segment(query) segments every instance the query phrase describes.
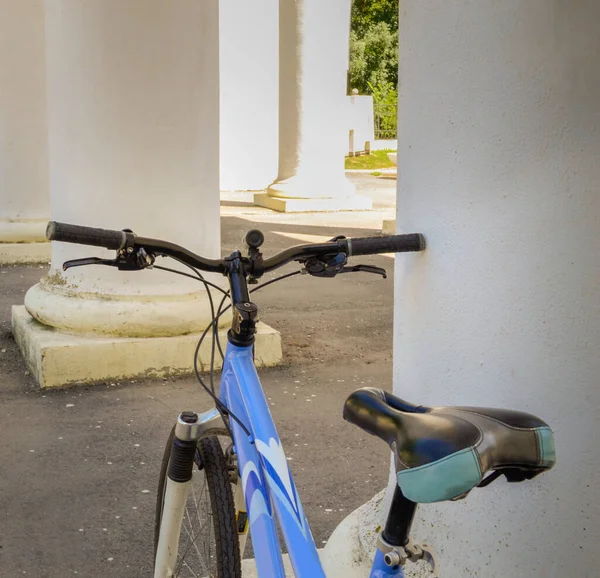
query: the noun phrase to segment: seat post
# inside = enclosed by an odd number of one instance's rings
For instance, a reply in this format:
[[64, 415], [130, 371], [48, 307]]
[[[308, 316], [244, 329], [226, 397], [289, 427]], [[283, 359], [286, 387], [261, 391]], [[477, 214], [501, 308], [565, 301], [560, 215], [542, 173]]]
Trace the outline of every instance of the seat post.
[[391, 546], [398, 546], [403, 547], [408, 543], [410, 531], [416, 510], [417, 504], [407, 499], [402, 493], [400, 487], [396, 485], [391, 506], [388, 515], [386, 523], [382, 535], [383, 540]]

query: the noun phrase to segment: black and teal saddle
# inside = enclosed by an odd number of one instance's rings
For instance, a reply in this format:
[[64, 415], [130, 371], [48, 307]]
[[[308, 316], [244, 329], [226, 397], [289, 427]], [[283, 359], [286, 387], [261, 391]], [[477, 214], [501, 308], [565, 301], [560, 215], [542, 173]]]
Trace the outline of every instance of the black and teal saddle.
[[394, 454], [398, 484], [405, 497], [416, 503], [426, 503], [463, 498], [473, 487], [486, 485], [504, 473], [508, 481], [515, 482], [530, 479], [552, 467], [556, 462], [553, 434], [549, 426], [539, 418], [529, 414], [510, 410], [473, 407], [435, 407], [415, 406], [391, 394], [375, 388], [363, 388], [352, 393], [345, 402], [343, 418], [387, 442]]

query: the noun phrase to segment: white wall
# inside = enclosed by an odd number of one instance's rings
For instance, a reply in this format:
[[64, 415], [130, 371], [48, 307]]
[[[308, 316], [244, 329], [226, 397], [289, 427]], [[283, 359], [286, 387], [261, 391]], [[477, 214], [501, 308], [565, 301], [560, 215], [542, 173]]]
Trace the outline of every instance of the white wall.
[[420, 507], [415, 535], [440, 550], [443, 578], [597, 576], [600, 572], [600, 490], [597, 482], [600, 457], [600, 102], [600, 4], [589, 0], [547, 2], [543, 0], [467, 1], [425, 0], [401, 3], [398, 218], [400, 230], [425, 232], [429, 244], [427, 254], [397, 258], [394, 391], [414, 403], [504, 406], [537, 413], [555, 429], [558, 466], [534, 481], [512, 486], [500, 481], [485, 489], [474, 491], [465, 502]]
[[371, 150], [397, 150], [398, 144], [397, 139], [387, 139], [385, 140], [376, 140], [372, 142]]
[[348, 117], [347, 122], [348, 130], [354, 130], [354, 151], [361, 151], [365, 150], [365, 143], [368, 141], [372, 146], [374, 139], [373, 97], [369, 95], [356, 95], [347, 97], [348, 109]]
[[220, 40], [219, 50], [220, 66], [220, 190], [263, 190], [277, 177], [278, 153], [278, 104], [279, 30], [278, 19], [279, 9], [277, 0], [219, 0]]

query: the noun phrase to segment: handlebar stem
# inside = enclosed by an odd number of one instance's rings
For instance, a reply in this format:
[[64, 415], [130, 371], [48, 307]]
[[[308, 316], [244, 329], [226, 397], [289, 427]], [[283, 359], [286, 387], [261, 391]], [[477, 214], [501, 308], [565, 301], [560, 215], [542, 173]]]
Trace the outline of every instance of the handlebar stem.
[[233, 315], [232, 326], [228, 333], [228, 338], [231, 343], [240, 346], [249, 346], [253, 344], [256, 331], [256, 324], [258, 320], [258, 307], [250, 301], [248, 286], [248, 276], [253, 264], [247, 259], [243, 258], [239, 251], [235, 251], [223, 260], [226, 275], [229, 281]]

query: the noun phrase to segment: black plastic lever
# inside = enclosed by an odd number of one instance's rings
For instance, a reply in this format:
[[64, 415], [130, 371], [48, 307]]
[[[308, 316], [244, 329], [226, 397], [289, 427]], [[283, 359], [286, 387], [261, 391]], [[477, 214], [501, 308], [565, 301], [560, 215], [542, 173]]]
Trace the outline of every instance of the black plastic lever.
[[117, 259], [104, 259], [96, 257], [91, 257], [89, 258], [85, 258], [69, 260], [64, 262], [62, 267], [65, 272], [68, 269], [81, 266], [92, 265], [98, 265], [117, 266]]
[[385, 279], [387, 279], [387, 271], [382, 268], [370, 265], [362, 265], [358, 265], [349, 267], [344, 267], [341, 272], [344, 273], [356, 272], [360, 272], [371, 273], [381, 275]]
[[106, 259], [94, 257], [70, 260], [63, 263], [63, 270], [79, 266], [94, 265], [99, 265], [112, 266], [116, 267], [120, 270], [129, 271], [135, 271], [144, 269], [152, 266], [155, 260], [155, 256], [146, 252], [144, 248], [140, 247], [134, 251], [124, 250], [118, 251], [116, 259]]

